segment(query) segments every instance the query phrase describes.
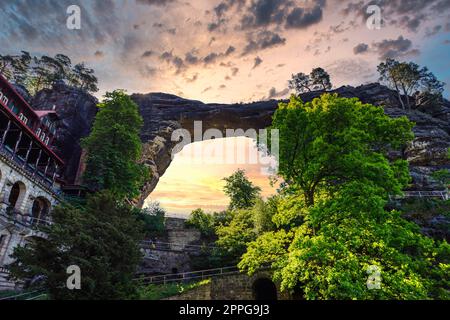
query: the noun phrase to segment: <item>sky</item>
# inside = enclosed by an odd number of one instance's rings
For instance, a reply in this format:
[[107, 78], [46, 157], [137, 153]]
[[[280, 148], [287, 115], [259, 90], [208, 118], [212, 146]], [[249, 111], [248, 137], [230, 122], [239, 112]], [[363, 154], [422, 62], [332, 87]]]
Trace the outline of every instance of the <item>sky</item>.
[[[229, 199], [222, 190], [225, 184], [224, 178], [229, 176], [239, 169], [245, 170], [246, 175], [253, 184], [261, 188], [261, 195], [264, 199], [275, 194], [279, 181], [271, 185], [271, 181], [274, 177], [268, 173], [269, 164], [273, 164], [273, 158], [264, 156], [259, 153], [253, 140], [245, 137], [238, 137], [234, 138], [227, 138], [197, 142], [185, 146], [182, 151], [176, 154], [169, 167], [146, 202], [158, 201], [171, 216], [185, 216], [195, 209], [200, 208], [207, 212], [211, 212], [225, 210], [229, 203]], [[223, 161], [231, 158], [235, 161]]]
[[[377, 81], [376, 66], [386, 58], [413, 61], [429, 68], [442, 81], [447, 82], [445, 96], [450, 96], [450, 0], [196, 0], [0, 0], [0, 54], [18, 54], [22, 49], [34, 55], [51, 55], [62, 53], [71, 57], [73, 63], [84, 62], [95, 71], [99, 79], [99, 99], [105, 92], [120, 88], [132, 93], [165, 92], [205, 102], [232, 103], [287, 97], [289, 93], [287, 81], [293, 73], [302, 72], [309, 73], [313, 67], [323, 67], [329, 72], [334, 86], [362, 84]], [[191, 187], [198, 186], [211, 209], [224, 205], [226, 199], [218, 197], [221, 193], [220, 178], [232, 171], [220, 166], [186, 167], [180, 155], [170, 167], [155, 191], [171, 211], [188, 210], [201, 203], [200, 194], [197, 200], [184, 197], [182, 202], [166, 202], [177, 184], [191, 183]], [[67, 29], [67, 7], [77, 4], [80, 8], [81, 30]], [[257, 168], [243, 165], [257, 183], [264, 184]], [[381, 21], [380, 28], [369, 27], [368, 22]], [[376, 10], [368, 13], [366, 9], [374, 5]]]

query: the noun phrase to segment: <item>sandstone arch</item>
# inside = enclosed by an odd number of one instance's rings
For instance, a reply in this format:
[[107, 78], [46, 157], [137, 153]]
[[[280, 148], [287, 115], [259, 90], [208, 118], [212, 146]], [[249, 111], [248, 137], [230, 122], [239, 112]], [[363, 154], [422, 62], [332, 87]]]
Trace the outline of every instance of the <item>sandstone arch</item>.
[[[141, 195], [136, 203], [141, 206], [156, 186], [160, 178], [165, 172], [172, 160], [172, 150], [178, 142], [171, 141], [172, 133], [179, 128], [187, 129], [193, 138], [195, 121], [202, 121], [203, 131], [207, 129], [218, 129], [225, 135], [227, 129], [241, 129], [246, 130], [252, 128], [256, 130], [267, 128], [271, 123], [273, 115], [280, 101], [274, 100], [242, 104], [205, 104], [199, 101], [184, 99], [174, 95], [159, 93], [134, 94], [130, 97], [136, 102], [144, 119], [144, 126], [140, 136], [143, 143], [143, 155], [142, 162], [150, 168], [152, 175], [148, 182], [144, 185]], [[359, 91], [352, 87], [343, 87], [336, 90], [343, 97], [358, 97], [364, 102], [379, 105], [386, 101], [393, 105], [397, 104], [395, 96], [386, 88], [377, 84], [362, 86]], [[309, 101], [320, 96], [322, 92], [312, 92], [301, 95], [302, 100]], [[376, 94], [367, 95], [368, 89], [384, 92], [383, 101], [378, 100], [380, 96]], [[391, 94], [386, 95], [386, 90]]]

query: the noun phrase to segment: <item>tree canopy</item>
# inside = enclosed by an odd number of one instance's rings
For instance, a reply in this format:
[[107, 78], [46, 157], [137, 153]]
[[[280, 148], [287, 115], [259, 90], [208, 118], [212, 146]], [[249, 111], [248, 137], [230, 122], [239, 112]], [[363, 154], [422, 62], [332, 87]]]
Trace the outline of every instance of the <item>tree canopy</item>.
[[318, 67], [313, 69], [309, 75], [302, 73], [293, 74], [291, 80], [289, 80], [289, 88], [295, 91], [297, 95], [302, 93], [321, 90], [326, 92], [332, 88], [332, 84], [330, 79], [330, 75], [322, 68]]
[[[143, 225], [136, 219], [135, 210], [129, 205], [117, 202], [114, 195], [109, 192], [101, 192], [90, 197], [85, 207], [74, 207], [68, 204], [63, 204], [55, 208], [52, 213], [52, 224], [42, 229], [47, 234], [46, 238], [36, 238], [24, 247], [17, 247], [13, 255], [15, 261], [10, 267], [13, 276], [20, 279], [31, 279], [38, 275], [43, 277], [43, 282], [38, 285], [45, 285], [53, 299], [126, 299], [133, 298], [136, 293], [136, 282], [132, 280], [135, 274], [136, 268], [142, 257], [138, 244], [143, 238]], [[66, 286], [66, 281], [69, 276], [66, 271], [70, 265], [77, 265], [81, 272], [81, 290], [69, 290]]]
[[82, 146], [87, 150], [86, 169], [83, 182], [94, 190], [110, 190], [119, 198], [135, 198], [139, 193], [140, 188], [148, 175], [148, 169], [137, 163], [141, 155], [141, 143], [139, 135], [143, 120], [138, 111], [138, 107], [124, 91], [118, 90], [110, 93], [106, 93], [104, 101], [98, 105], [99, 111], [96, 116], [91, 134], [82, 141]]
[[27, 51], [22, 51], [21, 55], [0, 55], [0, 73], [4, 75], [8, 80], [17, 84], [22, 85], [33, 95], [42, 89], [50, 87], [58, 81], [64, 81], [69, 85], [90, 92], [98, 92], [97, 84], [98, 80], [94, 74], [94, 70], [86, 67], [84, 63], [80, 63], [73, 66], [71, 60], [68, 56], [61, 54], [57, 54], [53, 57], [47, 56], [31, 56]]
[[261, 190], [258, 186], [254, 186], [251, 181], [249, 181], [245, 175], [245, 170], [239, 169], [230, 176], [225, 178], [226, 184], [224, 187], [224, 191], [230, 198], [229, 210], [239, 209], [250, 208], [254, 203], [255, 199], [259, 196]]
[[442, 99], [442, 94], [444, 90], [444, 83], [436, 79], [436, 76], [425, 67], [420, 68], [420, 66], [412, 62], [402, 62], [392, 59], [387, 59], [386, 61], [379, 64], [377, 68], [380, 75], [380, 81], [384, 83], [397, 92], [398, 99], [403, 108], [410, 110], [411, 106], [410, 96], [417, 91], [422, 91], [422, 93], [431, 96], [426, 99], [434, 98], [434, 100]]
[[388, 193], [397, 194], [409, 179], [406, 160], [399, 160], [391, 163], [383, 156], [388, 148], [397, 148], [403, 145], [414, 137], [411, 131], [413, 125], [406, 117], [396, 118], [391, 118], [385, 114], [382, 108], [362, 103], [356, 98], [351, 99], [341, 98], [336, 95], [325, 94], [311, 102], [303, 103], [300, 98], [293, 96], [289, 103], [281, 103], [273, 118], [272, 129], [279, 129], [279, 174], [288, 184], [290, 190], [304, 194], [305, 205], [313, 205], [316, 195], [325, 192], [330, 194], [337, 191], [343, 184], [353, 180], [362, 180], [367, 179], [384, 185]]
[[286, 185], [280, 195], [272, 220], [275, 225], [273, 230], [265, 232], [248, 245], [238, 266], [251, 274], [263, 267], [270, 266], [274, 272], [274, 279], [281, 282], [282, 289], [302, 291], [306, 299], [410, 299], [449, 298], [449, 283], [445, 275], [449, 269], [450, 247], [445, 241], [439, 242], [421, 235], [418, 226], [402, 218], [399, 212], [386, 209], [389, 194], [399, 193], [409, 180], [407, 163], [403, 160], [389, 161], [386, 157], [386, 150], [399, 148], [412, 138], [412, 123], [405, 118], [392, 119], [384, 115], [382, 108], [364, 104], [355, 99], [340, 98], [335, 95], [325, 94], [309, 103], [303, 103], [298, 97], [292, 97], [289, 103], [280, 105], [274, 116], [273, 127], [280, 130], [279, 174], [285, 179]]

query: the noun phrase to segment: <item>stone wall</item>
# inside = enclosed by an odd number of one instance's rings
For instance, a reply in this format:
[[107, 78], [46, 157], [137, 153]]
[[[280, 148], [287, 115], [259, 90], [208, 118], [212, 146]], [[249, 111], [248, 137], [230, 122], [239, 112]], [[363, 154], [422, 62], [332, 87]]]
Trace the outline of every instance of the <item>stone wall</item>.
[[[51, 209], [57, 202], [57, 196], [54, 190], [40, 183], [31, 176], [28, 172], [2, 156], [0, 159], [0, 255], [0, 266], [5, 266], [12, 262], [10, 255], [11, 255], [15, 247], [22, 245], [29, 239], [36, 237], [43, 237], [42, 233], [31, 228], [31, 224], [33, 216], [33, 203], [38, 199], [46, 202], [47, 206], [46, 212], [49, 213]], [[12, 188], [16, 184], [20, 185], [20, 192], [14, 208], [10, 208], [9, 200]], [[50, 216], [43, 217], [39, 216], [33, 218], [50, 219]]]
[[179, 295], [178, 295], [164, 299], [162, 300], [211, 300], [211, 283], [206, 283]]
[[165, 234], [152, 240], [163, 244], [167, 244], [167, 247], [163, 245], [158, 247], [164, 249], [153, 249], [149, 247], [143, 249], [145, 255], [144, 260], [141, 266], [141, 272], [147, 274], [172, 274], [175, 268], [178, 273], [192, 271], [191, 259], [196, 253], [189, 250], [185, 250], [186, 246], [198, 242], [202, 236], [198, 230], [191, 228], [187, 228], [185, 225], [185, 219], [175, 218], [169, 218], [171, 217], [165, 219]]
[[[244, 274], [233, 274], [220, 276], [212, 278], [210, 282], [206, 284], [182, 294], [165, 299], [168, 300], [228, 300], [226, 301], [235, 300], [255, 300], [255, 294], [254, 287], [255, 281], [262, 278], [267, 279], [271, 279], [271, 275], [270, 272], [260, 272], [251, 277]], [[277, 300], [289, 300], [293, 298], [289, 293], [280, 291], [279, 285], [275, 283], [277, 291]]]
[[141, 267], [141, 272], [148, 274], [169, 274], [173, 272], [173, 269], [175, 269], [179, 272], [187, 272], [191, 271], [190, 257], [188, 253], [185, 252], [175, 251], [149, 250], [147, 248], [145, 254]]

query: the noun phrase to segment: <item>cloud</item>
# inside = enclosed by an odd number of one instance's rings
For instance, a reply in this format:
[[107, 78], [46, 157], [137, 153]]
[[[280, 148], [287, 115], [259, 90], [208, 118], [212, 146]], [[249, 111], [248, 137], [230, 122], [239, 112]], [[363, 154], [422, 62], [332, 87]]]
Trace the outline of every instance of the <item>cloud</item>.
[[255, 33], [251, 33], [247, 34], [247, 43], [241, 55], [245, 55], [262, 50], [275, 47], [284, 45], [286, 42], [286, 38], [281, 37], [279, 34], [266, 30]]
[[254, 64], [252, 69], [254, 69], [258, 67], [263, 61], [259, 56], [258, 56], [254, 58]]
[[141, 57], [143, 58], [147, 58], [152, 56], [155, 55], [155, 52], [151, 50], [148, 50], [144, 52]]
[[191, 83], [195, 82], [198, 78], [199, 74], [197, 73], [196, 73], [190, 78], [186, 78], [186, 82]]
[[160, 58], [160, 60], [164, 61], [170, 65], [172, 65], [176, 70], [176, 74], [178, 74], [186, 68], [183, 59], [177, 56], [172, 54], [172, 52], [168, 52], [166, 51], [161, 54], [159, 58]]
[[353, 48], [353, 51], [355, 55], [364, 53], [368, 51], [369, 47], [368, 45], [364, 43], [361, 43], [359, 44]]
[[285, 28], [305, 28], [321, 21], [323, 12], [322, 11], [326, 3], [324, 0], [316, 1], [314, 3], [307, 1], [300, 3], [288, 0], [257, 0], [251, 2], [251, 6], [247, 7], [247, 12], [241, 20], [241, 29], [258, 28], [264, 26], [272, 25], [280, 26], [284, 24]]
[[136, 0], [137, 3], [145, 5], [154, 6], [166, 6], [171, 3], [175, 2], [175, 0]]
[[318, 5], [309, 11], [299, 7], [293, 9], [286, 19], [286, 28], [294, 28], [299, 29], [306, 28], [321, 21], [323, 16], [322, 7]]
[[205, 65], [211, 64], [216, 62], [216, 61], [219, 56], [218, 54], [213, 52], [213, 53], [208, 54], [207, 56], [203, 58], [203, 63], [204, 61]]
[[446, 0], [381, 0], [361, 1], [350, 2], [341, 12], [346, 15], [354, 14], [364, 20], [368, 17], [367, 8], [370, 5], [377, 5], [382, 8], [384, 23], [388, 22], [411, 32], [416, 32], [418, 29], [425, 21], [430, 20], [429, 17], [435, 16], [450, 10], [450, 1]]
[[263, 100], [268, 100], [272, 99], [281, 98], [285, 97], [289, 92], [289, 89], [287, 88], [280, 91], [277, 91], [275, 87], [272, 87], [269, 91], [267, 98], [263, 98]]
[[153, 67], [147, 66], [145, 66], [139, 70], [141, 75], [145, 78], [150, 78], [154, 76], [157, 73], [157, 69]]
[[379, 42], [376, 42], [372, 44], [373, 49], [379, 54], [379, 58], [382, 60], [389, 58], [396, 58], [413, 55], [417, 54], [418, 50], [412, 48], [412, 44], [411, 40], [407, 39], [400, 35], [397, 39], [386, 39]]
[[232, 46], [229, 46], [225, 53], [223, 54], [226, 56], [227, 56], [235, 52], [236, 50], [236, 48]]
[[94, 54], [95, 57], [100, 58], [104, 57], [105, 55], [103, 51], [97, 50]]

